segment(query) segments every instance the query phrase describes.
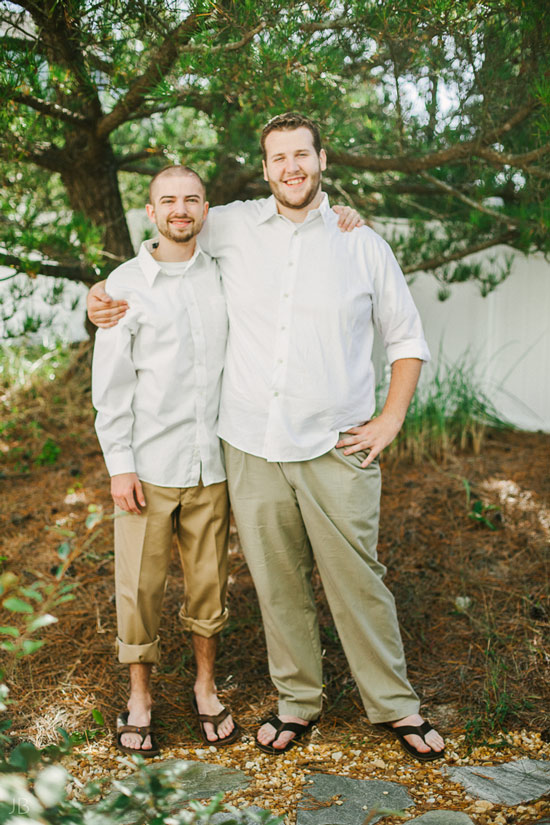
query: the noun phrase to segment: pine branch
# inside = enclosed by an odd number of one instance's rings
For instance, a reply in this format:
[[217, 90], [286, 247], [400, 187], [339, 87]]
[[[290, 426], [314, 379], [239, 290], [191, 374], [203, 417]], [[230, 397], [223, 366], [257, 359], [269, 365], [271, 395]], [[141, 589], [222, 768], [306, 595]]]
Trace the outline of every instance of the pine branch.
[[527, 153], [515, 155], [498, 152], [489, 148], [482, 148], [475, 153], [479, 158], [483, 159], [496, 166], [509, 166], [520, 169], [539, 178], [550, 179], [550, 170], [531, 165], [531, 160], [537, 159], [549, 151], [550, 151], [550, 144], [545, 144], [544, 146]]
[[402, 270], [404, 274], [410, 274], [420, 271], [428, 271], [433, 270], [445, 265], [462, 259], [472, 254], [492, 247], [501, 244], [508, 244], [518, 236], [517, 230], [510, 230], [506, 232], [482, 242], [468, 246], [447, 255], [443, 254], [408, 266], [403, 266]]
[[0, 251], [0, 266], [10, 267], [16, 270], [16, 274], [26, 274], [31, 277], [35, 277], [40, 274], [62, 278], [74, 281], [82, 282], [88, 285], [94, 284], [97, 279], [94, 270], [88, 265], [78, 262], [67, 264], [57, 263], [46, 261], [25, 259]]
[[115, 158], [117, 169], [128, 170], [128, 166], [132, 165], [137, 161], [148, 159], [155, 157], [165, 157], [165, 149], [145, 149], [141, 151], [120, 156]]
[[[28, 11], [37, 29], [40, 33], [40, 43], [46, 59], [53, 63], [61, 64], [69, 69], [78, 86], [79, 97], [87, 106], [93, 117], [97, 118], [101, 113], [101, 107], [97, 91], [88, 74], [81, 48], [82, 39], [78, 20], [72, 16], [66, 3], [61, 3], [56, 0], [41, 0], [37, 2], [30, 0], [16, 0], [17, 4]], [[75, 34], [79, 35], [78, 42]]]
[[51, 144], [44, 144], [41, 146], [37, 143], [30, 145], [16, 139], [12, 134], [5, 134], [3, 144], [0, 144], [0, 157], [8, 161], [21, 161], [33, 163], [40, 167], [53, 172], [64, 172], [69, 168], [69, 164], [66, 154], [59, 148]]
[[423, 171], [422, 177], [444, 192], [459, 200], [467, 205], [472, 207], [482, 213], [492, 217], [510, 226], [519, 226], [521, 221], [515, 218], [510, 217], [504, 213], [488, 208], [478, 201], [474, 200], [448, 184]]
[[137, 78], [122, 100], [117, 103], [111, 112], [100, 120], [97, 127], [97, 137], [104, 138], [123, 123], [130, 119], [146, 100], [151, 88], [168, 73], [179, 55], [184, 52], [204, 52], [210, 55], [219, 52], [230, 52], [240, 49], [251, 41], [255, 35], [266, 27], [265, 21], [261, 21], [238, 41], [214, 46], [201, 45], [193, 46], [188, 42], [197, 29], [205, 15], [191, 14], [155, 49], [143, 74]]
[[83, 115], [68, 109], [58, 104], [41, 99], [29, 94], [16, 91], [9, 91], [4, 87], [0, 87], [0, 95], [4, 91], [8, 91], [8, 98], [15, 102], [29, 107], [49, 117], [74, 125], [80, 126], [91, 125], [91, 121]]
[[[391, 157], [383, 157], [371, 155], [358, 155], [348, 152], [340, 152], [327, 149], [328, 158], [330, 162], [368, 171], [380, 172], [385, 171], [398, 171], [406, 173], [417, 173], [451, 163], [459, 162], [474, 156], [480, 156], [487, 151], [485, 147], [496, 141], [526, 119], [538, 105], [535, 101], [531, 101], [519, 110], [506, 121], [500, 125], [474, 139], [460, 143], [454, 146], [422, 156], [399, 155]], [[495, 151], [493, 156], [500, 157], [508, 157]], [[503, 165], [508, 162], [503, 160]]]
[[173, 110], [177, 105], [188, 106], [211, 115], [216, 105], [216, 99], [207, 95], [197, 93], [196, 90], [187, 88], [179, 91], [166, 102], [153, 103], [140, 108], [127, 117], [127, 122], [147, 118], [154, 114], [162, 113]]
[[198, 28], [201, 18], [195, 14], [190, 14], [180, 25], [174, 29], [152, 53], [149, 62], [144, 71], [134, 82], [125, 95], [114, 107], [110, 113], [101, 118], [97, 126], [97, 137], [105, 138], [123, 123], [127, 121], [129, 116], [139, 108], [146, 98], [151, 88], [168, 73], [182, 48]]
[[224, 52], [229, 52], [238, 50], [249, 43], [253, 38], [257, 34], [267, 27], [267, 23], [262, 20], [252, 29], [247, 32], [240, 40], [225, 44], [219, 44], [215, 46], [209, 46], [208, 44], [190, 45], [185, 46], [181, 49], [181, 53], [206, 53], [209, 55]]

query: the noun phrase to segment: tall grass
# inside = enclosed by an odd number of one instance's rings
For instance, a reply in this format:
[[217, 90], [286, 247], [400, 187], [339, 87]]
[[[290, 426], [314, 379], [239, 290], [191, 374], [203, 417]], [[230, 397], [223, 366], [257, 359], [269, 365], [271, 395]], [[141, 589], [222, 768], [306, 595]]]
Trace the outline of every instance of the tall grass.
[[389, 456], [419, 461], [429, 456], [441, 461], [457, 450], [472, 450], [477, 456], [480, 452], [487, 427], [504, 429], [512, 426], [501, 418], [483, 389], [470, 360], [465, 356], [461, 361], [451, 365], [445, 364], [440, 357], [434, 377], [419, 387], [410, 406], [402, 429], [398, 437], [386, 451]]

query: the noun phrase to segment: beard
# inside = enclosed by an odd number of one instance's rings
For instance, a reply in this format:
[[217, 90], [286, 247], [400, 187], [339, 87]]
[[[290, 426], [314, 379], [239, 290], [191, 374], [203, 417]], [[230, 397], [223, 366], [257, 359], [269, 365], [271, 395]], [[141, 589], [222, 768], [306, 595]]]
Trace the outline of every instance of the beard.
[[177, 228], [173, 227], [167, 219], [161, 223], [157, 222], [157, 228], [160, 234], [167, 239], [176, 243], [186, 243], [199, 233], [203, 225], [203, 221], [198, 221], [186, 215], [181, 217], [191, 221], [188, 227]]
[[299, 210], [308, 206], [315, 198], [319, 191], [321, 183], [321, 169], [319, 168], [314, 174], [309, 176], [309, 184], [299, 200], [290, 200], [288, 197], [291, 193], [286, 190], [284, 183], [269, 178], [268, 183], [272, 193], [275, 197], [277, 201], [287, 208]]

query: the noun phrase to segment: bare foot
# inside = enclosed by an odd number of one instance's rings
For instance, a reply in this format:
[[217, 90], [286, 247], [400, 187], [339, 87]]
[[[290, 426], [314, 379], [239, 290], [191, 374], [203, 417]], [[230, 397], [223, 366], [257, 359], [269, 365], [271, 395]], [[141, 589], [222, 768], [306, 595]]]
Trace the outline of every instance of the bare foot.
[[[131, 697], [128, 702], [128, 717], [127, 724], [141, 727], [150, 725], [151, 719], [151, 698], [146, 696], [142, 697]], [[148, 750], [152, 748], [151, 738], [148, 734], [143, 741], [138, 733], [123, 733], [120, 740], [123, 746], [129, 748], [139, 750], [139, 749]]]
[[[195, 685], [194, 692], [199, 713], [212, 716], [216, 716], [224, 710], [224, 706], [220, 702], [215, 691], [204, 689]], [[208, 740], [212, 742], [221, 741], [229, 736], [233, 731], [235, 726], [230, 714], [218, 725], [216, 730], [213, 724], [207, 722], [203, 723], [205, 733]]]
[[[432, 730], [425, 736], [424, 740], [419, 736], [410, 734], [404, 737], [407, 742], [420, 753], [428, 753], [431, 751], [440, 752], [445, 748], [445, 743], [443, 739], [437, 731]], [[414, 714], [397, 721], [390, 723], [393, 728], [404, 726], [413, 726], [417, 727], [423, 724], [424, 720], [419, 714]]]
[[[296, 734], [291, 731], [283, 731], [275, 740], [276, 730], [271, 724], [266, 723], [258, 730], [257, 737], [257, 741], [264, 745], [271, 745], [276, 749], [283, 749], [291, 740], [295, 738]], [[308, 721], [298, 717], [283, 715], [278, 717], [283, 723], [296, 723], [308, 726]]]

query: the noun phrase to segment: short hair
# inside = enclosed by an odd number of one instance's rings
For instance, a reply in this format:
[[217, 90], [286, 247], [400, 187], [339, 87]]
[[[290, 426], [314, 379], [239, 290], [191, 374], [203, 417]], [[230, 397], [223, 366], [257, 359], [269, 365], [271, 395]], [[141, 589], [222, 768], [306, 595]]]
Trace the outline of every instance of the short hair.
[[170, 165], [163, 168], [152, 177], [149, 184], [149, 202], [152, 203], [153, 187], [158, 178], [165, 175], [182, 176], [191, 176], [197, 179], [202, 189], [204, 196], [206, 200], [206, 186], [200, 175], [194, 170], [189, 167], [182, 165]]
[[318, 125], [310, 119], [296, 112], [286, 112], [270, 119], [263, 129], [260, 140], [260, 144], [263, 158], [266, 159], [266, 155], [265, 142], [268, 135], [274, 131], [289, 131], [304, 127], [308, 129], [312, 134], [314, 147], [317, 153], [320, 154], [321, 148], [321, 137]]

